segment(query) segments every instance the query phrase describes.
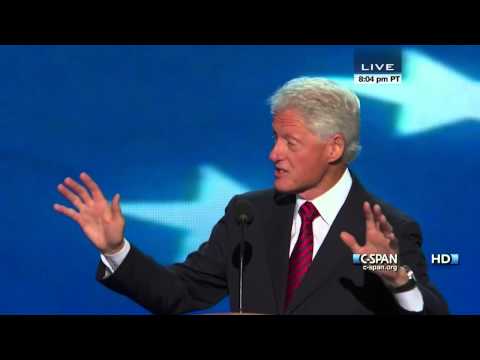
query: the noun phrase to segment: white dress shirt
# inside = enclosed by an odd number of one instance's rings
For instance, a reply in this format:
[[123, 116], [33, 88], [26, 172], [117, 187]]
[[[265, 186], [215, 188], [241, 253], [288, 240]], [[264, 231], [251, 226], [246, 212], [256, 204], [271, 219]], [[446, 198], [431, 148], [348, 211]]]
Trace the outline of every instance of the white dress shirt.
[[[345, 201], [352, 185], [352, 179], [349, 171], [347, 168], [340, 180], [331, 188], [326, 192], [318, 197], [309, 201], [314, 204], [320, 214], [313, 222], [314, 243], [313, 250], [313, 258], [314, 258], [322, 244], [332, 224]], [[422, 311], [424, 304], [422, 295], [417, 286], [414, 289], [393, 295], [400, 306], [409, 311]], [[123, 247], [117, 253], [111, 254], [101, 254], [101, 259], [106, 267], [105, 277], [109, 276], [116, 271], [127, 255], [130, 250], [130, 245], [126, 238]], [[307, 200], [301, 198], [297, 196], [291, 233], [290, 254], [291, 255], [297, 241], [301, 225], [301, 219], [298, 210]], [[343, 241], [339, 238], [338, 241]]]
[[[330, 229], [330, 227], [344, 203], [350, 190], [352, 183], [352, 179], [348, 170], [348, 168], [338, 182], [329, 190], [320, 196], [310, 201], [316, 208], [321, 215], [315, 219], [312, 224], [314, 237], [313, 252], [313, 258], [314, 258], [322, 244]], [[308, 200], [300, 198], [297, 194], [297, 197], [291, 234], [290, 255], [292, 254], [295, 245], [298, 239], [299, 232], [301, 227], [301, 218], [299, 212], [300, 207]]]

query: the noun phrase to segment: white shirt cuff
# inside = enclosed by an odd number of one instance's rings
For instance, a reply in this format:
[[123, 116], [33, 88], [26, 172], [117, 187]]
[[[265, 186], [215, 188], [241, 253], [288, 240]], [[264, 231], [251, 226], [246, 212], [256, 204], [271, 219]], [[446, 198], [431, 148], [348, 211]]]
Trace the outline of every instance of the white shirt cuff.
[[423, 310], [424, 306], [423, 296], [417, 286], [413, 289], [408, 291], [394, 294], [396, 300], [401, 307], [408, 311], [419, 312]]
[[100, 256], [102, 261], [109, 271], [110, 273], [106, 272], [105, 277], [106, 277], [114, 273], [125, 259], [129, 252], [131, 247], [129, 243], [125, 237], [124, 240], [124, 244], [122, 248], [118, 252], [111, 254], [101, 254]]

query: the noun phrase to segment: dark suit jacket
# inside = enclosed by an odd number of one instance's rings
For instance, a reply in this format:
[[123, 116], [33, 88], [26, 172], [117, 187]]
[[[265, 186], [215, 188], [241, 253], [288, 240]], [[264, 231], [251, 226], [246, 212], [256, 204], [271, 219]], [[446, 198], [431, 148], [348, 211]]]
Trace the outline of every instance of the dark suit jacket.
[[365, 244], [365, 221], [362, 208], [363, 202], [380, 203], [399, 240], [400, 262], [408, 265], [413, 269], [423, 296], [425, 314], [444, 314], [448, 312], [446, 302], [430, 283], [427, 275], [425, 258], [420, 249], [422, 239], [419, 225], [397, 210], [375, 199], [363, 189], [354, 176], [352, 187], [347, 198], [287, 310], [283, 311], [286, 289], [292, 221], [296, 195], [278, 193], [273, 190], [256, 191], [234, 197], [229, 203], [224, 215], [214, 227], [209, 240], [188, 256], [185, 262], [166, 267], [160, 265], [133, 246], [122, 264], [112, 275], [104, 279], [105, 265], [100, 261], [96, 279], [109, 288], [130, 298], [153, 313], [182, 313], [207, 308], [215, 304], [228, 294], [232, 311], [238, 311], [239, 271], [232, 263], [233, 252], [239, 243], [241, 234], [239, 226], [235, 220], [233, 208], [236, 200], [240, 198], [248, 199], [253, 204], [254, 222], [246, 229], [246, 236], [253, 249], [252, 256], [244, 274], [244, 307], [247, 312], [270, 314], [388, 314], [410, 313], [401, 308], [378, 276], [364, 270], [358, 265], [353, 265], [351, 251], [339, 237], [340, 231], [347, 231], [355, 236], [360, 245]]

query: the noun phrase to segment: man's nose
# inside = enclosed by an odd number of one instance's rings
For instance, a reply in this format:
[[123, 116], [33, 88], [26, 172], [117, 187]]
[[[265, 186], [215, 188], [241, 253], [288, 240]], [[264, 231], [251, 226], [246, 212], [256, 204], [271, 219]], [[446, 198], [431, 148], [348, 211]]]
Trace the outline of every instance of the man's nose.
[[272, 162], [276, 163], [277, 161], [281, 159], [281, 152], [280, 147], [278, 142], [276, 142], [273, 147], [271, 151], [270, 150], [269, 158]]

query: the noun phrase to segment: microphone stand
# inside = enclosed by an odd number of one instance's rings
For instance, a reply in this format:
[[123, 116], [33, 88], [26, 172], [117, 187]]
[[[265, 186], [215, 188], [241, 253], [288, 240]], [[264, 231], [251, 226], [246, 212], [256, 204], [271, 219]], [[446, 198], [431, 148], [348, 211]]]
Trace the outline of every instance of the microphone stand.
[[243, 283], [244, 261], [244, 253], [245, 231], [245, 219], [242, 219], [241, 224], [241, 240], [239, 250], [240, 253], [239, 258], [239, 309], [239, 313], [242, 314], [243, 312]]

